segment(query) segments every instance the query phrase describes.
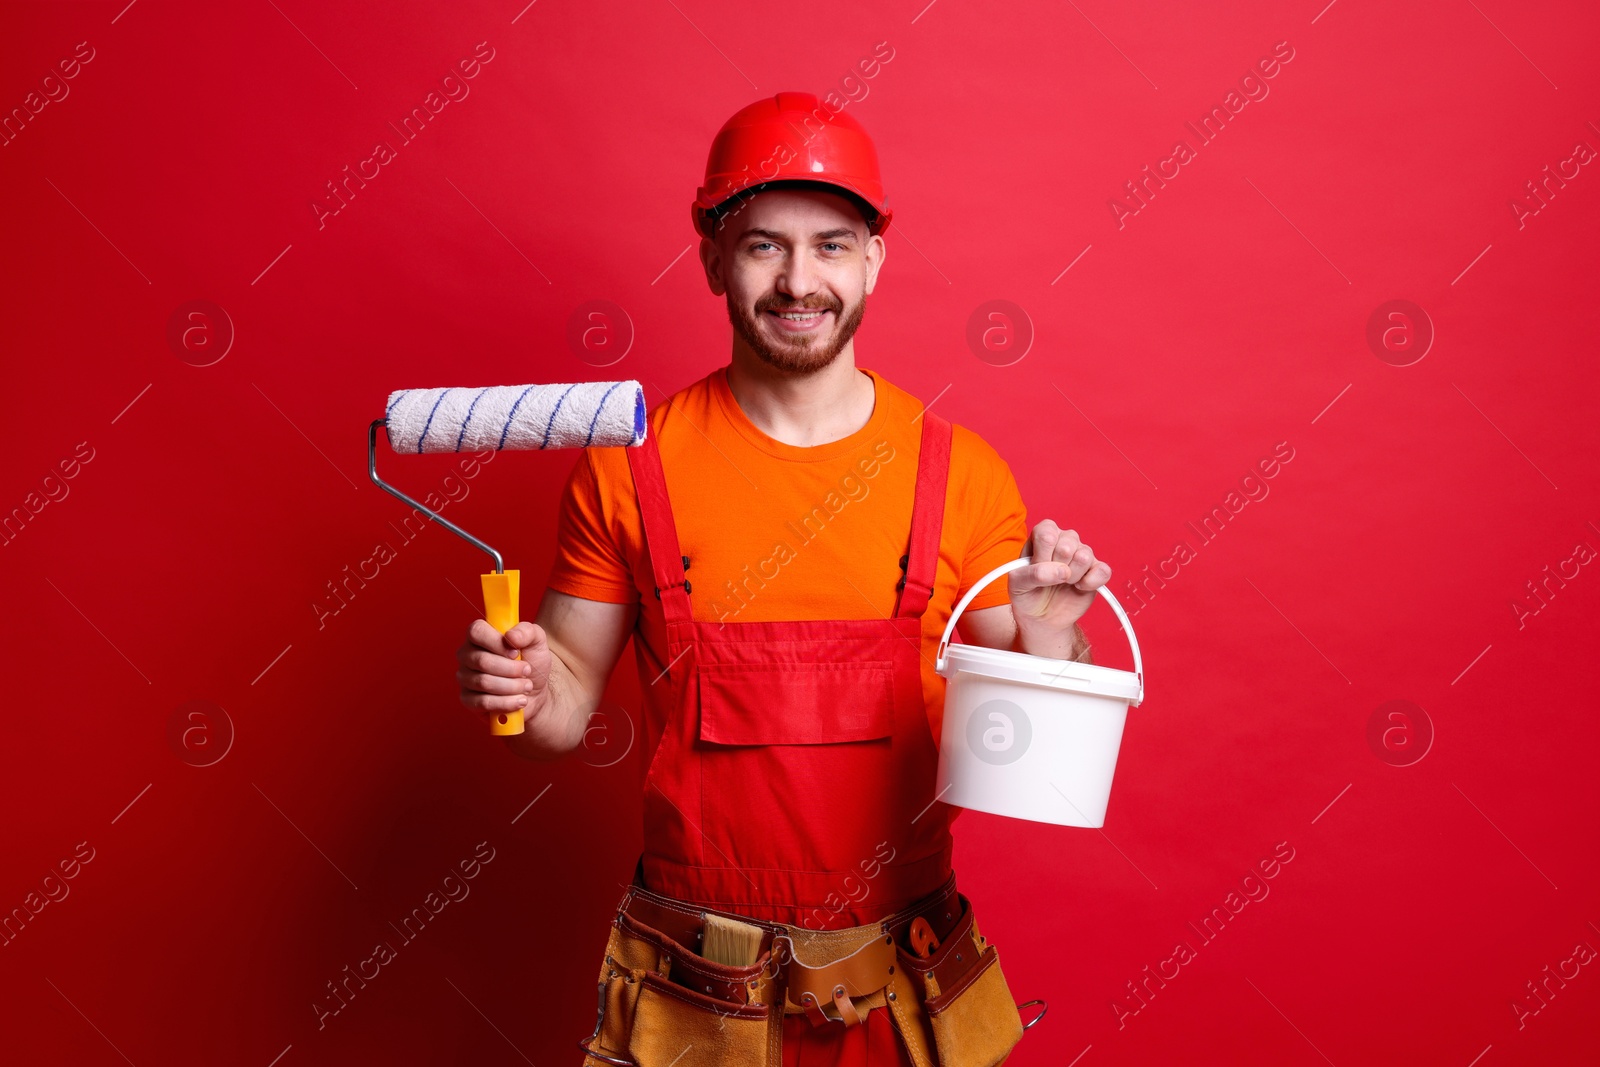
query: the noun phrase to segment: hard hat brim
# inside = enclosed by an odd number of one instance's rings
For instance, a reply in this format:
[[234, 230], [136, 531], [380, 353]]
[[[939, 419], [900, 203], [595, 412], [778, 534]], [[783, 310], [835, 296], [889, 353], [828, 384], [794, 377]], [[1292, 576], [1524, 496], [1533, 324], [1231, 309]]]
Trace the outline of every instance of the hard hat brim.
[[892, 211], [878, 209], [855, 189], [839, 182], [805, 178], [782, 178], [763, 182], [724, 195], [707, 207], [698, 198], [692, 209], [695, 228], [701, 235], [709, 238], [714, 237], [723, 217], [738, 210], [739, 205], [761, 192], [784, 188], [809, 188], [840, 195], [853, 204], [868, 227], [868, 235], [881, 235], [888, 227], [892, 217]]

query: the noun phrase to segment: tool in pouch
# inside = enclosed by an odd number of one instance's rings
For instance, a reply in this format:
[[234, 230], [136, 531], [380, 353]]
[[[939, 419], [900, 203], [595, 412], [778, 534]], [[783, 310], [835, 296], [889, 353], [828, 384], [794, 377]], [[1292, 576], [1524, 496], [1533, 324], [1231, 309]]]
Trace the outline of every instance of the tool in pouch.
[[919, 917], [914, 920], [909, 929], [909, 937], [913, 951], [918, 957], [927, 958], [939, 947], [939, 940], [934, 934], [926, 919]]
[[[637, 381], [397, 390], [388, 396], [385, 416], [369, 425], [368, 474], [374, 484], [482, 550], [494, 560], [494, 571], [480, 575], [487, 622], [502, 635], [519, 622], [520, 570], [506, 570], [499, 552], [431, 509], [380, 479], [376, 469], [377, 429], [383, 427], [392, 450], [399, 454], [574, 448], [594, 446], [639, 446], [647, 433], [643, 389]], [[520, 709], [493, 714], [490, 721], [491, 735], [506, 736], [524, 733], [524, 711]]]

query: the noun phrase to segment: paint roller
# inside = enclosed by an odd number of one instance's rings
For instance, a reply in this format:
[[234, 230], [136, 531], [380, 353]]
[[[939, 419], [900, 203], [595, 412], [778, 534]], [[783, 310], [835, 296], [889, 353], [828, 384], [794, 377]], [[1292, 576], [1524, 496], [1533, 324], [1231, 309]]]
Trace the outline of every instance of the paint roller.
[[[388, 395], [385, 418], [372, 421], [369, 430], [369, 475], [373, 483], [490, 555], [495, 570], [481, 575], [486, 620], [502, 635], [519, 621], [519, 570], [505, 570], [500, 552], [378, 477], [376, 466], [377, 431], [382, 426], [392, 450], [398, 454], [502, 450], [541, 450], [596, 446], [639, 446], [646, 437], [645, 401], [639, 381], [531, 385], [397, 390]], [[524, 732], [524, 711], [520, 709], [491, 716], [491, 733], [500, 737]]]

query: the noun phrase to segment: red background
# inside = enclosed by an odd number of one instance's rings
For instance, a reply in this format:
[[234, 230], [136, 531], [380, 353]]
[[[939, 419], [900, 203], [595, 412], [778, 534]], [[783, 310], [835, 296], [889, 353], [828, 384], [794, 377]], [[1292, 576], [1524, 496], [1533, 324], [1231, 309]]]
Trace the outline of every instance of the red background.
[[[833, 2], [756, 9], [739, 3], [208, 4], [9, 4], [0, 38], [0, 106], [9, 114], [83, 40], [95, 56], [0, 152], [5, 214], [6, 448], [0, 508], [40, 507], [0, 550], [7, 688], [2, 910], [17, 908], [85, 841], [94, 855], [0, 952], [0, 1029], [8, 1063], [577, 1063], [608, 919], [639, 847], [636, 751], [610, 767], [637, 693], [630, 652], [613, 680], [610, 745], [552, 766], [516, 760], [456, 700], [453, 651], [477, 609], [483, 554], [431, 526], [319, 628], [314, 604], [406, 514], [364, 476], [367, 426], [392, 388], [638, 377], [651, 403], [727, 360], [730, 329], [691, 252], [687, 212], [713, 132], [739, 106], [782, 89], [829, 93], [885, 40], [894, 52], [847, 106], [877, 137], [896, 220], [856, 357], [988, 439], [1013, 466], [1031, 513], [1076, 529], [1115, 570], [1115, 592], [1186, 539], [1197, 553], [1134, 617], [1149, 677], [1146, 705], [1131, 712], [1105, 830], [1066, 829], [967, 813], [958, 823], [957, 867], [1017, 996], [1051, 1003], [1012, 1063], [1549, 1064], [1592, 1062], [1600, 1039], [1600, 974], [1588, 964], [1520, 1027], [1511, 1003], [1583, 942], [1600, 949], [1593, 656], [1600, 578], [1574, 561], [1534, 615], [1526, 584], [1600, 544], [1596, 486], [1595, 255], [1600, 179], [1590, 163], [1521, 224], [1510, 202], [1582, 142], [1599, 149], [1595, 15], [1580, 3], [1109, 5]], [[446, 510], [524, 571], [529, 618], [553, 551], [553, 503], [575, 456], [503, 453]], [[495, 51], [469, 88], [320, 230], [310, 203], [483, 40]], [[313, 1003], [483, 841], [495, 852], [471, 886], [319, 1031]], [[1391, 298], [1420, 305], [1437, 336], [1421, 361], [1395, 367], [1367, 345], [1367, 320]], [[575, 309], [600, 298], [624, 308], [636, 337], [608, 368], [565, 340]], [[166, 334], [179, 306], [203, 298], [224, 309], [236, 334], [226, 357], [205, 367]], [[1186, 130], [1282, 40], [1295, 55], [1211, 145]], [[1022, 307], [1034, 339], [1016, 363], [968, 348], [969, 318], [996, 298]], [[1295, 455], [1213, 543], [1188, 530], [1282, 441]], [[1189, 930], [1282, 841], [1295, 856], [1212, 944]], [[1182, 137], [1198, 154], [1120, 229], [1107, 201]], [[397, 459], [384, 449], [379, 471], [418, 494], [445, 486], [456, 457]], [[1136, 1014], [1127, 985], [1182, 940], [1198, 954]], [[1375, 747], [1368, 722], [1391, 699], [1423, 709]], [[1099, 608], [1086, 621], [1104, 663], [1130, 662]], [[216, 706], [186, 740], [168, 731], [190, 700]], [[1435, 738], [1422, 761], [1397, 767], [1427, 716]], [[93, 459], [48, 482], [84, 441]]]

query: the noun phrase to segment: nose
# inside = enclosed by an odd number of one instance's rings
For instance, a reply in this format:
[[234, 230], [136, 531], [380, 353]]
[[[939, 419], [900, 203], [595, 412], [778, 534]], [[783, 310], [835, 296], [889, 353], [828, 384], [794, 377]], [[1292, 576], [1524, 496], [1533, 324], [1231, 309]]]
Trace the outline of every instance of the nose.
[[776, 291], [781, 295], [795, 302], [804, 302], [821, 289], [821, 276], [803, 250], [789, 254], [774, 282]]

